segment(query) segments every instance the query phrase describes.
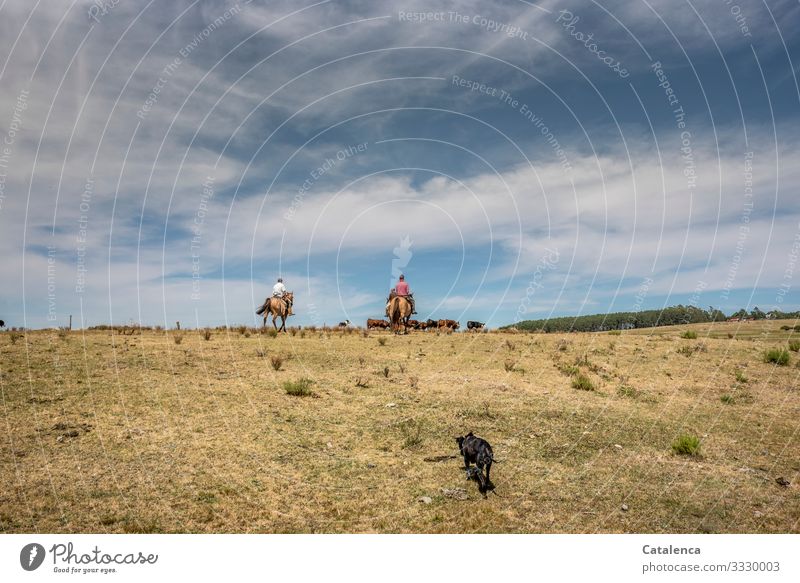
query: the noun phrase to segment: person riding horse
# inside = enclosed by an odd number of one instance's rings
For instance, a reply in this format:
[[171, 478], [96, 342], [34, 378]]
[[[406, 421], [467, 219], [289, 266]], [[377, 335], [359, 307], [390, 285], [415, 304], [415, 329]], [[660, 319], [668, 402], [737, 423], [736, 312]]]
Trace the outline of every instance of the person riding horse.
[[[283, 299], [287, 291], [285, 286], [281, 277], [279, 277], [276, 283], [273, 287], [272, 297], [275, 297], [279, 299]], [[292, 300], [287, 301], [288, 307], [288, 311], [287, 315], [293, 315], [292, 308]]]
[[386, 314], [389, 315], [389, 303], [392, 298], [396, 296], [404, 297], [409, 303], [411, 307], [411, 314], [417, 314], [415, 307], [415, 302], [412, 294], [403, 274], [400, 274], [399, 280], [395, 286], [390, 292], [389, 298], [387, 299]]
[[282, 323], [280, 329], [286, 331], [285, 322], [287, 317], [295, 314], [292, 310], [293, 302], [293, 293], [286, 290], [282, 278], [278, 278], [277, 282], [273, 287], [273, 292], [256, 311], [257, 315], [263, 316], [264, 324], [266, 326], [268, 316], [272, 315], [273, 325], [277, 330], [276, 319], [281, 318]]

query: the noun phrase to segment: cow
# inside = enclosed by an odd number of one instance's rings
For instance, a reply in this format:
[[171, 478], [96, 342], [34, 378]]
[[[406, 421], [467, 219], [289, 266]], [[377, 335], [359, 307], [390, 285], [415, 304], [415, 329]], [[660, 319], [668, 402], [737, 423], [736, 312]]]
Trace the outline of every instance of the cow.
[[389, 327], [389, 323], [385, 320], [373, 319], [367, 319], [367, 329], [385, 329]]
[[475, 321], [468, 321], [467, 324], [467, 329], [470, 330], [478, 330], [484, 327], [486, 323], [483, 323]]
[[349, 319], [348, 319], [343, 322], [338, 323], [338, 327], [343, 328], [345, 328], [349, 326], [351, 322], [350, 321]]
[[438, 323], [437, 321], [432, 319], [428, 319], [426, 322], [426, 329], [431, 330], [437, 329], [438, 327]]
[[420, 322], [416, 320], [408, 320], [407, 323], [407, 327], [414, 329], [420, 329], [421, 322]]
[[427, 329], [428, 326], [426, 321], [420, 321], [418, 324], [418, 329], [423, 330], [423, 331]]
[[456, 330], [459, 328], [459, 324], [457, 321], [446, 319], [440, 319], [438, 322], [438, 329], [447, 329]]

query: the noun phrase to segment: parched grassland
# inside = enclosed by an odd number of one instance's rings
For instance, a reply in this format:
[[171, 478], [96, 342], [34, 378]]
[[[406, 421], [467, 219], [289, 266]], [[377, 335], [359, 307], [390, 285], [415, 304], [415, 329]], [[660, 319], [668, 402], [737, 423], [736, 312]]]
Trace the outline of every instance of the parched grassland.
[[[795, 322], [756, 322], [594, 334], [414, 333], [401, 338], [381, 333], [307, 332], [293, 336], [214, 331], [207, 340], [198, 331], [158, 332], [112, 336], [111, 332], [33, 332], [20, 337], [0, 333], [0, 531], [17, 532], [800, 532], [800, 354], [790, 349], [788, 365], [765, 362], [766, 349], [786, 349], [800, 334], [780, 327]], [[497, 460], [492, 476], [498, 493], [483, 500], [460, 467], [454, 438], [471, 430], [492, 442]], [[690, 328], [698, 338], [680, 338]]]

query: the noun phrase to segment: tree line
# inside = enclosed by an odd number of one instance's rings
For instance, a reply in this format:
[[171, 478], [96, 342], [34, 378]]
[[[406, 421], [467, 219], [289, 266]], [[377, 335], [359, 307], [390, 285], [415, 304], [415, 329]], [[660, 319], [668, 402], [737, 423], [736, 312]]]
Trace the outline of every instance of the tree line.
[[784, 312], [777, 310], [765, 312], [756, 307], [749, 312], [741, 309], [727, 317], [721, 310], [710, 306], [707, 310], [694, 306], [678, 305], [658, 310], [647, 310], [632, 312], [623, 312], [533, 320], [525, 320], [515, 324], [502, 327], [503, 329], [514, 328], [525, 331], [538, 332], [595, 332], [664, 326], [681, 325], [696, 323], [720, 322], [734, 318], [742, 320], [747, 319], [759, 320], [766, 319], [800, 319], [800, 311], [792, 312]]

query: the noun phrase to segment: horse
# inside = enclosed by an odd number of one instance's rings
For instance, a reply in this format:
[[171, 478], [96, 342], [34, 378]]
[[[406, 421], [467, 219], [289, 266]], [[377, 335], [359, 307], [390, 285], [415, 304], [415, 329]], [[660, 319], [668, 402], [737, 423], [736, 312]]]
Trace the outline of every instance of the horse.
[[393, 296], [389, 302], [388, 313], [390, 320], [392, 332], [399, 333], [402, 325], [403, 333], [408, 333], [406, 328], [412, 311], [410, 302], [404, 296]]
[[[262, 305], [255, 313], [259, 315], [263, 315], [263, 326], [267, 326], [267, 319], [271, 314], [274, 328], [277, 330], [286, 332], [285, 322], [290, 313], [291, 306], [293, 302], [293, 292], [285, 292], [282, 298], [273, 296], [266, 299]], [[277, 327], [276, 320], [279, 316], [282, 320], [282, 324], [280, 328]]]

